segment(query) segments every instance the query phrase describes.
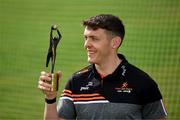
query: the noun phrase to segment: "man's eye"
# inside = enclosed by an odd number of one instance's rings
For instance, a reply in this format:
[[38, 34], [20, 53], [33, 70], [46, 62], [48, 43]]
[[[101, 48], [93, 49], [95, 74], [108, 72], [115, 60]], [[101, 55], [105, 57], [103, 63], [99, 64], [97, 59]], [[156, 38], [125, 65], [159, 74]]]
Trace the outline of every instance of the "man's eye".
[[93, 41], [98, 41], [98, 38], [92, 38]]
[[87, 37], [85, 35], [84, 40], [87, 40]]

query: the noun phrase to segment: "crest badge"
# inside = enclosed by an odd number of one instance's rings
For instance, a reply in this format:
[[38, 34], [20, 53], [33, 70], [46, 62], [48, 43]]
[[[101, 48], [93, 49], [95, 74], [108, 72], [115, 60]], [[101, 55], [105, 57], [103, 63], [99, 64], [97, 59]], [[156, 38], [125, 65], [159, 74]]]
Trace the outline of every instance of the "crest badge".
[[130, 87], [129, 86], [128, 82], [122, 82], [124, 83], [120, 84], [121, 85], [115, 88], [117, 91], [117, 92], [124, 93], [131, 93], [133, 89]]

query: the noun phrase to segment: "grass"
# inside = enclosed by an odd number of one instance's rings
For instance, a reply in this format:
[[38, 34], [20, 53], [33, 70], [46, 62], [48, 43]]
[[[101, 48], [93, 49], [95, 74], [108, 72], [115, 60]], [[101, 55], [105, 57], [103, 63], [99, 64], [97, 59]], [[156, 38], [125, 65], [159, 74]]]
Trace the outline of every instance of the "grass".
[[34, 1], [26, 0], [0, 0], [0, 97], [0, 119], [42, 119], [44, 103], [43, 101], [44, 96], [37, 88], [37, 83], [40, 71], [44, 70], [48, 71], [50, 69], [45, 67], [45, 61], [48, 45], [50, 26], [53, 24], [58, 24], [63, 37], [60, 45], [57, 50], [56, 72], [59, 69], [63, 71], [63, 77], [61, 82], [59, 94], [60, 94], [66, 82], [72, 73], [87, 65], [86, 59], [86, 55], [83, 48], [83, 28], [80, 24], [82, 20], [94, 15], [102, 13], [111, 13], [121, 17], [126, 27], [126, 34], [125, 39], [119, 52], [125, 54], [129, 61], [149, 73], [156, 81], [158, 83], [163, 95], [169, 114], [168, 119], [176, 119], [180, 118], [180, 96], [179, 92], [180, 81], [179, 83], [180, 75], [179, 76], [180, 68], [180, 42], [179, 37], [180, 31], [179, 24], [180, 14], [179, 16], [180, 8], [179, 9], [180, 2], [177, 0], [172, 1], [166, 0], [159, 0], [145, 1], [141, 0], [133, 1], [128, 0], [124, 1], [120, 1], [113, 0], [109, 1], [91, 0], [74, 0], [68, 1], [46, 0], [38, 0]]

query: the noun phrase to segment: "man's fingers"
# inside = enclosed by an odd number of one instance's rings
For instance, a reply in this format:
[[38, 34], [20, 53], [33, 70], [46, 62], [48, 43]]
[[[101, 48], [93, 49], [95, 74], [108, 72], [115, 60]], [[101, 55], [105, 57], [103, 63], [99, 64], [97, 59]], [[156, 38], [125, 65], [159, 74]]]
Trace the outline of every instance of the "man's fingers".
[[[38, 84], [38, 88], [42, 90], [46, 90], [53, 89], [53, 85], [51, 84], [52, 80], [52, 76], [51, 78], [52, 75], [49, 73], [44, 72], [46, 71], [42, 71], [40, 76], [39, 79]], [[58, 79], [59, 80], [60, 80], [62, 76], [62, 72], [60, 71], [59, 71], [57, 73], [58, 77], [57, 75]]]
[[40, 77], [39, 76], [39, 81], [46, 81], [50, 83], [51, 81], [51, 75], [50, 75], [47, 73], [43, 71], [42, 70]]
[[38, 88], [44, 92], [50, 91], [52, 89], [42, 86], [38, 85]]
[[53, 90], [52, 87], [52, 85], [44, 82], [43, 81], [39, 81], [38, 88], [44, 92], [49, 92]]
[[52, 85], [43, 81], [39, 81], [39, 86], [41, 86], [47, 88], [52, 88]]
[[57, 92], [53, 90], [53, 85], [51, 84], [52, 80], [52, 74], [50, 73], [48, 73], [44, 71], [42, 71], [40, 75], [37, 88], [40, 90], [45, 94], [47, 98], [52, 98], [56, 97]]
[[52, 91], [52, 85], [50, 84], [51, 82], [51, 78], [48, 73], [47, 73], [44, 71], [42, 71], [40, 76], [39, 79], [38, 84], [38, 88], [44, 92], [47, 92], [50, 91], [48, 92]]
[[51, 81], [51, 77], [45, 76], [46, 75], [41, 75], [40, 77], [40, 81]]

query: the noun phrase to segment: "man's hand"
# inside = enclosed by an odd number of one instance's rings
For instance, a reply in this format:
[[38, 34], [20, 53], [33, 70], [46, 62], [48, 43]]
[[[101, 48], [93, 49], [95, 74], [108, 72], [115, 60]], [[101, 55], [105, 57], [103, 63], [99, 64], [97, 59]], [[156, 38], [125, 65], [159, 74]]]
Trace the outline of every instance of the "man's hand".
[[[41, 91], [42, 90], [45, 95], [47, 99], [52, 99], [56, 97], [57, 95], [57, 91], [52, 89], [54, 88], [53, 87], [51, 83], [52, 81], [51, 76], [53, 76], [49, 73], [44, 72], [46, 71], [42, 71], [40, 77], [39, 76], [38, 87]], [[62, 75], [63, 74], [59, 71], [58, 73], [59, 79], [60, 81], [60, 79]]]

